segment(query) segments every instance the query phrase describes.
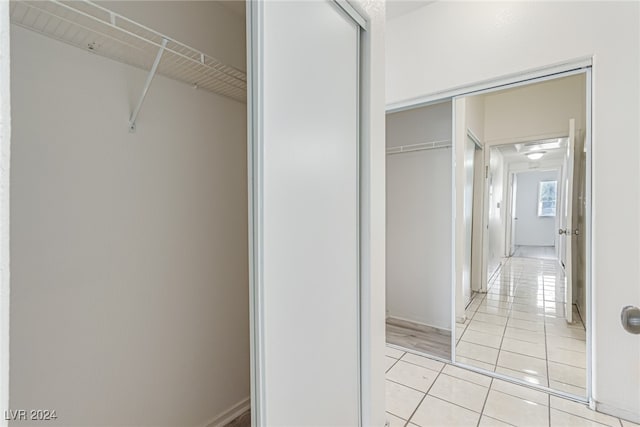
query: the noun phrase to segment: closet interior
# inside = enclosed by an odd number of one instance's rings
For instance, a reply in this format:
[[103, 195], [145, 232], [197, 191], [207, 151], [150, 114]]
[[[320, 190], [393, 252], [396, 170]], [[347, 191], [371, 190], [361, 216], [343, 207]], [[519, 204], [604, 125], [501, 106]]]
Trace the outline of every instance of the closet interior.
[[386, 275], [387, 343], [412, 351], [451, 360], [451, 294], [452, 248], [451, 244], [452, 216], [452, 103], [448, 101], [417, 108], [387, 114], [386, 123], [387, 159], [387, 190], [387, 256]]
[[11, 177], [11, 336], [10, 407], [56, 409], [57, 418], [50, 425], [224, 425], [249, 410], [250, 376], [248, 271], [246, 53], [244, 2], [200, 1], [63, 2], [51, 1], [11, 1], [11, 98], [12, 118]]

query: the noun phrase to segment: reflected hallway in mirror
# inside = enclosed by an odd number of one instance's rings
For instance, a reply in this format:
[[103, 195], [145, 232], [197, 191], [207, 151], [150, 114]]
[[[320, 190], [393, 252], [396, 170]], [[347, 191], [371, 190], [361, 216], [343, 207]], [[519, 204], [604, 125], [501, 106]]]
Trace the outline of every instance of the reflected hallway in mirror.
[[[467, 135], [473, 134], [480, 142], [484, 154], [476, 166], [482, 173], [471, 172], [475, 181], [470, 187], [467, 165], [456, 170], [457, 189], [467, 201], [473, 196], [473, 213], [469, 215], [466, 208], [469, 202], [458, 208], [460, 222], [456, 224], [456, 249], [455, 362], [492, 372], [500, 376], [582, 398], [588, 396], [587, 301], [587, 198], [587, 139], [586, 74], [577, 74], [456, 99], [456, 141], [462, 141], [462, 147], [455, 147], [457, 159], [465, 159]], [[469, 268], [467, 259], [470, 251], [472, 257]], [[470, 269], [471, 280], [464, 280]]]

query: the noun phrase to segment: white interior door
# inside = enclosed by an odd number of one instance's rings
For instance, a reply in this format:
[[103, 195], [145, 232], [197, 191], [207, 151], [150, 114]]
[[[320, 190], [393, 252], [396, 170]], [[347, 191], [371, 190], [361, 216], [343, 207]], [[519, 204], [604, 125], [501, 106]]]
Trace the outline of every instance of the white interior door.
[[360, 411], [359, 174], [359, 48], [360, 26], [335, 2], [306, 1], [294, 2], [249, 2], [250, 78], [250, 143], [252, 267], [252, 287], [253, 399], [254, 425], [275, 426], [359, 426]]
[[575, 136], [575, 119], [569, 120], [569, 136], [564, 163], [562, 202], [562, 208], [560, 216], [560, 221], [561, 225], [559, 231], [561, 233], [562, 249], [562, 260], [564, 265], [565, 283], [565, 317], [567, 322], [572, 323], [573, 288], [572, 283], [572, 248], [573, 226], [572, 222], [573, 200], [573, 174], [574, 158]]
[[463, 298], [465, 307], [471, 301], [471, 265], [472, 261], [473, 211], [474, 175], [474, 162], [476, 146], [474, 142], [469, 138], [467, 138], [465, 148], [465, 178], [464, 201], [465, 246], [464, 250], [465, 254], [463, 269]]

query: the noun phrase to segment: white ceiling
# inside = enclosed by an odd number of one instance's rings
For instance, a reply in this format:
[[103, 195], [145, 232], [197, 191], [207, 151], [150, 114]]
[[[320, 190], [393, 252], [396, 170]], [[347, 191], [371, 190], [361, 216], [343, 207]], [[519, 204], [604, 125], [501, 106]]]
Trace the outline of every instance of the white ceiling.
[[436, 1], [422, 0], [386, 0], [386, 19], [390, 20], [409, 13], [414, 11], [427, 5], [434, 3]]

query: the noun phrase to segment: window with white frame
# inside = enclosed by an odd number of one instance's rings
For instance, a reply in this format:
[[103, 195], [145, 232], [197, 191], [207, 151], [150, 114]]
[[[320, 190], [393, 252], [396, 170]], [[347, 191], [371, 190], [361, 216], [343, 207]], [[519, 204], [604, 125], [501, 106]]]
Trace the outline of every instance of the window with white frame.
[[557, 181], [553, 180], [554, 181], [542, 181], [539, 183], [538, 200], [538, 216], [543, 217], [556, 217], [557, 189]]

